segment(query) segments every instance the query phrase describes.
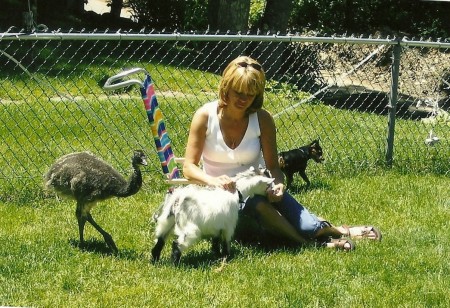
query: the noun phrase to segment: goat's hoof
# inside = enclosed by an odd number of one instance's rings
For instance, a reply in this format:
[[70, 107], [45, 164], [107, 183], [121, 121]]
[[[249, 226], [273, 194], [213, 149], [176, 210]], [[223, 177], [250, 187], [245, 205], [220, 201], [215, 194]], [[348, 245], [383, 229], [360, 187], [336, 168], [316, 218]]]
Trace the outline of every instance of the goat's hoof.
[[181, 252], [179, 251], [174, 251], [176, 252], [172, 252], [171, 259], [173, 264], [177, 266], [178, 265], [179, 265], [181, 257]]
[[150, 260], [153, 264], [159, 261], [160, 259], [160, 254], [154, 253], [152, 249], [152, 256]]
[[181, 251], [178, 245], [177, 241], [173, 241], [172, 246], [172, 251], [171, 258], [174, 265], [178, 265], [180, 261], [181, 257]]

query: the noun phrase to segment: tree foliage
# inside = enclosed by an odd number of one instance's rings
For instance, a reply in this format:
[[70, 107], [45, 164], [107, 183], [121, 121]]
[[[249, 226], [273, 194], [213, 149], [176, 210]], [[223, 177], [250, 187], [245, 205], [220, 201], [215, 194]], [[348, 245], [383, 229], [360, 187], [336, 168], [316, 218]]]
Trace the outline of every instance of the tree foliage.
[[250, 0], [128, 0], [127, 5], [132, 8], [136, 19], [143, 25], [150, 28], [160, 30], [164, 29], [169, 30], [205, 30], [209, 28], [210, 30], [237, 31], [245, 31], [248, 27], [250, 4]]
[[[448, 38], [450, 34], [450, 2], [444, 1], [393, 0], [232, 0], [109, 0], [112, 16], [118, 18], [123, 5], [133, 10], [134, 19], [147, 28], [186, 31], [194, 30], [203, 31], [207, 29], [221, 31], [244, 32], [248, 29], [274, 32], [276, 31], [285, 32], [287, 28], [294, 32], [313, 31], [322, 34], [373, 34], [377, 33], [401, 35]], [[30, 2], [37, 23], [45, 23], [52, 28], [58, 27], [58, 22], [67, 24], [79, 21], [72, 28], [83, 27], [83, 19], [78, 17], [84, 13], [83, 8], [85, 0], [3, 0], [0, 12], [0, 29], [5, 30], [12, 26], [23, 27], [23, 13], [27, 11]]]
[[450, 13], [450, 2], [442, 2], [401, 0], [305, 0], [300, 0], [295, 3], [294, 9], [291, 15], [290, 26], [294, 29], [301, 31], [316, 31], [321, 33], [338, 34], [348, 33], [353, 34], [372, 34], [376, 32], [412, 35], [442, 37], [449, 37], [450, 22], [448, 17]]
[[417, 36], [448, 37], [450, 33], [450, 2], [417, 1], [405, 0], [256, 0], [188, 0], [183, 1], [171, 0], [128, 0], [137, 14], [138, 19], [146, 25], [151, 27], [174, 28], [188, 30], [195, 30], [218, 29], [222, 31], [244, 31], [248, 29], [266, 31], [278, 31], [285, 32], [287, 28], [297, 32], [313, 31], [323, 34], [372, 34], [377, 33]]
[[134, 17], [138, 20], [141, 25], [155, 29], [162, 29], [173, 30], [182, 28], [184, 24], [185, 10], [189, 2], [184, 0], [129, 0], [127, 3], [134, 13]]

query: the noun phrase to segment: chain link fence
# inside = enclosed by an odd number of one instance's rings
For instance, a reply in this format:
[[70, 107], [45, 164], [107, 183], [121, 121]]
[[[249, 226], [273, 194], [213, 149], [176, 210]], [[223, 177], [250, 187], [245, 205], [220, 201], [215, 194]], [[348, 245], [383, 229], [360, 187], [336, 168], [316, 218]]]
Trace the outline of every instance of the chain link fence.
[[227, 63], [240, 54], [249, 55], [259, 60], [265, 69], [268, 79], [265, 96], [265, 106], [274, 116], [278, 132], [277, 141], [280, 152], [301, 146], [319, 138], [327, 161], [320, 166], [311, 163], [308, 172], [319, 178], [333, 173], [351, 174], [390, 166], [405, 172], [429, 172], [448, 175], [450, 163], [450, 101], [450, 47], [449, 43], [382, 38], [273, 36], [191, 34], [65, 33], [0, 33], [0, 128], [2, 139], [0, 154], [0, 201], [32, 200], [42, 196], [42, 176], [57, 157], [75, 151], [88, 150], [103, 158], [126, 175], [130, 170], [130, 159], [133, 149], [143, 149], [149, 156], [149, 166], [145, 168], [144, 181], [147, 189], [163, 190], [165, 185], [139, 89], [133, 86], [109, 93], [102, 88], [107, 78], [129, 68], [143, 67], [153, 78], [159, 103], [163, 112], [174, 152], [178, 156], [183, 156], [191, 118], [195, 110], [206, 102], [217, 99], [217, 88], [221, 73]]

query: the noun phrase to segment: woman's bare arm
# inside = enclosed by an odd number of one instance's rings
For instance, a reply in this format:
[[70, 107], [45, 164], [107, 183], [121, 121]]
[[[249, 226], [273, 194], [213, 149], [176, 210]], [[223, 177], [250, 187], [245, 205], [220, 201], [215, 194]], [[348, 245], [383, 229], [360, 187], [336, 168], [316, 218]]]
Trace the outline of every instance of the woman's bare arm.
[[280, 168], [278, 160], [277, 144], [276, 139], [276, 129], [274, 121], [272, 116], [265, 110], [261, 110], [257, 112], [260, 125], [261, 135], [261, 145], [266, 167], [270, 171], [272, 175], [275, 179], [274, 184], [271, 191], [268, 193], [268, 197], [271, 202], [275, 202], [280, 201], [283, 194], [285, 190], [284, 181], [284, 175]]

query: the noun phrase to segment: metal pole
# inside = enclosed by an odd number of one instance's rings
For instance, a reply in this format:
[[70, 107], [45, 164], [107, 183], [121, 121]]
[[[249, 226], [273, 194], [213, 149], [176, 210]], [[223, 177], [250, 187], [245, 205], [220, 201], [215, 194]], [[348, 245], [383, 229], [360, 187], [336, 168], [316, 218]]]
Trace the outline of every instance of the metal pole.
[[387, 106], [389, 110], [388, 115], [388, 130], [387, 139], [386, 160], [387, 167], [391, 167], [393, 162], [394, 134], [395, 136], [395, 123], [396, 111], [398, 96], [398, 88], [399, 72], [401, 52], [401, 46], [399, 40], [398, 44], [394, 45], [393, 54], [393, 61], [391, 71], [391, 88], [389, 100], [389, 105]]

